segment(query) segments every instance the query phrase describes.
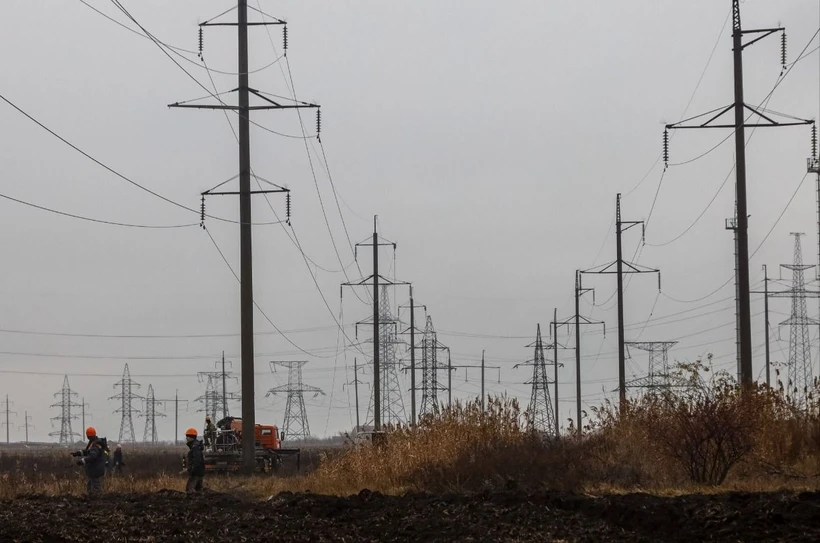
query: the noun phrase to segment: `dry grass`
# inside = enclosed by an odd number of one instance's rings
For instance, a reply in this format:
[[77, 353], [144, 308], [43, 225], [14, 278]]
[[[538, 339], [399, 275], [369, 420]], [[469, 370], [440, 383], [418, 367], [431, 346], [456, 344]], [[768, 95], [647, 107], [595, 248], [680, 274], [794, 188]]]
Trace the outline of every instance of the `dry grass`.
[[[727, 491], [815, 490], [820, 480], [820, 408], [815, 399], [808, 409], [796, 410], [784, 391], [758, 387], [740, 392], [728, 375], [711, 373], [709, 367], [699, 364], [678, 367], [678, 378], [687, 378], [692, 386], [681, 391], [639, 397], [622, 410], [608, 403], [596, 409], [583, 437], [569, 436], [560, 440], [548, 439], [529, 430], [515, 400], [491, 397], [484, 413], [477, 402], [457, 404], [413, 427], [389, 428], [380, 443], [363, 442], [307, 456], [305, 475], [281, 477], [207, 477], [205, 485], [214, 490], [260, 499], [284, 491], [303, 491], [339, 495], [354, 494], [365, 488], [393, 495], [409, 491], [460, 492], [504, 488], [550, 489], [601, 494], [642, 491], [669, 496], [691, 493], [711, 493]], [[86, 485], [81, 473], [64, 450], [33, 454], [0, 454], [0, 498], [9, 499], [21, 494], [82, 494]], [[127, 476], [106, 479], [107, 491], [122, 493], [149, 492], [164, 489], [183, 491], [186, 476], [178, 474], [184, 448], [136, 449], [126, 454]]]

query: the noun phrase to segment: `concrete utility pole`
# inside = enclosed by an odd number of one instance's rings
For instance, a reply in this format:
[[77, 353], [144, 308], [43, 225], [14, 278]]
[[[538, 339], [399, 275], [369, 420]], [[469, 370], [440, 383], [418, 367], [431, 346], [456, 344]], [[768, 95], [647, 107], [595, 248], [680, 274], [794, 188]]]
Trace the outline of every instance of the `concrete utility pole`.
[[576, 432], [581, 436], [583, 425], [581, 396], [582, 398], [581, 385], [581, 342], [580, 325], [601, 325], [603, 333], [606, 338], [606, 329], [604, 321], [593, 321], [586, 317], [580, 315], [580, 299], [586, 293], [592, 292], [594, 301], [594, 288], [582, 288], [582, 272], [576, 269], [575, 276], [575, 314], [568, 319], [557, 323], [559, 325], [567, 325], [574, 324], [575, 344], [576, 388], [576, 426], [577, 424]]
[[358, 378], [358, 365], [357, 358], [354, 357], [354, 380], [351, 382], [354, 386], [355, 403], [356, 423], [356, 432], [358, 433], [360, 426], [359, 399], [358, 390], [358, 385], [360, 382]]
[[[230, 106], [214, 95], [220, 101], [220, 105], [203, 105], [177, 102], [169, 107], [228, 110], [236, 111], [238, 115], [239, 173], [239, 192], [216, 192], [212, 189], [202, 193], [203, 201], [202, 221], [204, 226], [204, 197], [212, 195], [238, 195], [240, 208], [240, 249], [241, 381], [243, 427], [255, 428], [254, 335], [253, 313], [254, 309], [252, 262], [252, 215], [251, 194], [289, 193], [288, 189], [275, 185], [273, 190], [251, 191], [251, 177], [257, 177], [252, 173], [250, 153], [250, 112], [263, 110], [309, 108], [319, 108], [315, 105], [290, 99], [290, 104], [282, 104], [280, 98], [265, 94], [249, 87], [249, 56], [248, 33], [249, 26], [286, 25], [285, 21], [271, 17], [260, 12], [265, 19], [260, 22], [248, 22], [248, 0], [237, 0], [237, 23], [218, 21], [226, 12], [199, 25], [200, 31], [209, 26], [236, 26], [238, 31], [238, 87], [233, 91], [238, 93], [238, 106]], [[256, 467], [254, 447], [243, 447], [243, 472], [252, 473]], [[250, 94], [265, 103], [261, 105], [250, 105]], [[202, 44], [200, 40], [200, 56], [202, 56]], [[285, 51], [288, 42], [285, 37]], [[283, 35], [287, 36], [286, 27]]]
[[[89, 404], [86, 403], [84, 397], [81, 400], [81, 412], [82, 428], [83, 432], [85, 431], [86, 427], [86, 408]], [[91, 417], [90, 413], [88, 417]]]
[[399, 321], [401, 309], [410, 308], [410, 323], [409, 328], [403, 332], [410, 334], [410, 370], [411, 411], [411, 424], [414, 425], [417, 423], [417, 411], [416, 394], [418, 389], [416, 382], [416, 357], [415, 352], [417, 348], [422, 348], [416, 346], [415, 337], [416, 330], [415, 321], [415, 307], [423, 308], [426, 314], [426, 306], [422, 305], [415, 305], [412, 284], [408, 283], [410, 290], [410, 298], [409, 305], [403, 306], [399, 306]]
[[5, 415], [5, 420], [4, 424], [6, 428], [6, 444], [10, 443], [10, 435], [9, 431], [10, 427], [10, 422], [9, 417], [11, 413], [18, 414], [15, 412], [10, 410], [10, 403], [8, 394], [6, 394], [5, 399], [4, 405], [4, 409], [1, 413]]
[[765, 361], [766, 383], [768, 387], [771, 387], [770, 364], [770, 359], [769, 314], [769, 300], [770, 296], [769, 287], [769, 282], [767, 265], [763, 264], [762, 268], [764, 272], [764, 291], [752, 291], [751, 294], [764, 294], [764, 312], [765, 334]]
[[[667, 126], [664, 138], [664, 162], [668, 167], [668, 129], [716, 128], [733, 129], [735, 137], [736, 177], [736, 222], [735, 227], [737, 239], [737, 295], [740, 366], [740, 379], [742, 385], [749, 385], [753, 382], [752, 345], [749, 265], [746, 148], [745, 127], [777, 127], [813, 124], [815, 121], [798, 119], [747, 104], [744, 99], [743, 62], [743, 49], [777, 32], [783, 32], [781, 63], [786, 70], [786, 50], [785, 29], [781, 27], [750, 30], [744, 30], [741, 23], [740, 0], [732, 0], [734, 85], [734, 102], [727, 106]], [[729, 112], [734, 112], [734, 124], [720, 124], [714, 122]], [[744, 44], [744, 35], [761, 34]], [[685, 124], [704, 117], [709, 119], [701, 124]], [[788, 117], [787, 122], [776, 122], [774, 117]], [[746, 113], [757, 118], [754, 122], [747, 122]]]
[[393, 281], [380, 275], [378, 263], [379, 259], [379, 246], [392, 246], [395, 252], [396, 244], [392, 242], [380, 241], [377, 226], [377, 216], [374, 216], [373, 223], [374, 230], [370, 242], [357, 243], [355, 248], [372, 246], [373, 261], [372, 265], [373, 273], [369, 276], [355, 282], [341, 283], [342, 287], [370, 286], [372, 283], [373, 323], [373, 346], [374, 350], [373, 357], [373, 397], [374, 401], [373, 412], [374, 431], [380, 432], [382, 427], [381, 413], [382, 413], [380, 351], [380, 311], [379, 296], [380, 286], [405, 285], [410, 285], [410, 283], [399, 281]]
[[[174, 441], [175, 445], [179, 445], [179, 424], [178, 426], [179, 418], [179, 402], [185, 402], [187, 406], [188, 400], [186, 399], [180, 399], [178, 393], [178, 388], [175, 392], [175, 397], [172, 399], [156, 399], [155, 402], [158, 403], [162, 403], [164, 409], [167, 409], [167, 402], [174, 402], [174, 413], [175, 420], [174, 425], [175, 429], [174, 434]], [[157, 416], [166, 416], [163, 414], [157, 414]]]
[[[486, 411], [486, 396], [485, 375], [487, 369], [496, 370], [497, 372], [497, 382], [500, 383], [500, 367], [493, 365], [486, 365], [485, 360], [485, 350], [482, 350], [481, 360], [480, 364], [464, 364], [454, 365], [450, 363], [449, 356], [450, 351], [448, 347], [448, 366], [451, 372], [461, 368], [465, 368], [465, 382], [467, 382], [468, 372], [470, 368], [480, 369], [480, 391], [481, 396], [480, 400], [482, 413]], [[452, 383], [450, 380], [449, 389], [452, 390]]]
[[19, 426], [18, 428], [25, 428], [25, 443], [28, 444], [29, 442], [29, 427], [35, 428], [34, 425], [29, 424], [30, 418], [25, 410], [24, 415], [24, 424]]
[[[659, 270], [650, 268], [623, 260], [622, 239], [622, 234], [631, 228], [639, 225], [644, 229], [644, 221], [623, 221], [621, 215], [621, 194], [618, 193], [616, 199], [616, 261], [580, 273], [585, 274], [615, 274], [617, 278], [618, 333], [619, 407], [623, 410], [626, 401], [625, 340], [624, 305], [624, 291], [623, 278], [624, 274], [633, 274], [658, 273], [658, 289], [661, 290], [661, 279]], [[616, 271], [611, 271], [614, 266]]]

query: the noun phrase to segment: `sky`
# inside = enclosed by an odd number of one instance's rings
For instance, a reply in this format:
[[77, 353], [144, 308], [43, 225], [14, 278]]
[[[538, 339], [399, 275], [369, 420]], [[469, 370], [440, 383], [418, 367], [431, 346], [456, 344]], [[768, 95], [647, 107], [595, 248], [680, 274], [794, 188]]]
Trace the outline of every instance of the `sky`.
[[[370, 248], [353, 253], [352, 246], [369, 238], [377, 214], [380, 235], [398, 245], [382, 249], [381, 274], [413, 283], [416, 303], [424, 305], [455, 365], [475, 365], [486, 350], [488, 392], [529, 401], [532, 369], [526, 365], [538, 323], [547, 342], [555, 308], [561, 321], [573, 315], [574, 272], [615, 260], [614, 220], [616, 193], [622, 193], [623, 220], [646, 221], [644, 245], [639, 227], [624, 233], [624, 257], [662, 272], [661, 292], [653, 275], [627, 278], [625, 317], [628, 341], [677, 341], [669, 360], [692, 361], [712, 353], [715, 367], [735, 372], [733, 240], [724, 220], [734, 214], [734, 143], [729, 130], [673, 131], [668, 170], [660, 159], [664, 125], [733, 103], [730, 1], [658, 2], [654, 0], [547, 2], [290, 1], [250, 0], [250, 6], [289, 22], [289, 55], [283, 60], [281, 27], [254, 27], [250, 33], [251, 87], [322, 105], [321, 142], [317, 142], [313, 110], [254, 112], [251, 134], [252, 167], [257, 176], [292, 190], [292, 228], [281, 223], [254, 225], [254, 296], [260, 310], [255, 315], [257, 421], [282, 425], [286, 396], [265, 396], [268, 389], [288, 383], [286, 370], [271, 371], [271, 361], [304, 360], [303, 380], [325, 394], [305, 396], [311, 435], [332, 436], [354, 425], [353, 364], [367, 357], [349, 342], [370, 340], [369, 331], [353, 324], [370, 316], [366, 293], [339, 286], [370, 274]], [[4, 67], [0, 95], [85, 153], [73, 149], [0, 100], [0, 244], [4, 254], [0, 285], [0, 394], [10, 399], [10, 440], [24, 440], [24, 413], [30, 417], [30, 440], [53, 440], [63, 375], [87, 406], [87, 422], [116, 442], [120, 429], [116, 384], [127, 362], [140, 395], [152, 385], [158, 399], [182, 398], [179, 426], [202, 425], [200, 371], [213, 371], [223, 352], [239, 371], [239, 285], [227, 265], [239, 270], [238, 200], [212, 196], [207, 203], [207, 228], [199, 228], [200, 193], [237, 175], [237, 144], [225, 113], [166, 107], [170, 104], [236, 88], [236, 35], [233, 27], [207, 27], [202, 62], [197, 56], [197, 25], [234, 6], [230, 0], [119, 0], [143, 28], [179, 54], [154, 43], [109, 0], [5, 0], [0, 19], [0, 45]], [[804, 261], [818, 262], [816, 179], [805, 174], [811, 134], [807, 126], [747, 131], [751, 282], [758, 290], [766, 263], [771, 277], [781, 278], [780, 264], [793, 261], [793, 232], [802, 232]], [[757, 107], [777, 85], [766, 108], [814, 120], [820, 107], [819, 2], [746, 0], [742, 5], [743, 28], [787, 27], [789, 63], [806, 56], [783, 72], [779, 37], [772, 36], [745, 50], [745, 100]], [[582, 314], [607, 325], [582, 331], [582, 399], [585, 409], [617, 396], [617, 344], [614, 277], [586, 275]], [[559, 349], [559, 416], [564, 427], [575, 414], [574, 352]], [[772, 360], [788, 360], [788, 300], [773, 300], [771, 322]], [[762, 296], [752, 295], [754, 373], [764, 378]], [[253, 222], [272, 223], [285, 215], [283, 196], [253, 199]], [[480, 394], [479, 371], [459, 369], [453, 373], [453, 398], [468, 399]], [[103, 221], [179, 228], [132, 228], [82, 220], [26, 206], [9, 198]], [[646, 373], [647, 354], [631, 349], [627, 377]], [[158, 422], [159, 439], [174, 439], [173, 403]], [[360, 372], [363, 419], [372, 376]], [[407, 287], [391, 289], [392, 306], [407, 304]], [[820, 375], [816, 330], [812, 330], [814, 375]], [[409, 415], [409, 375], [398, 374]], [[571, 328], [557, 332], [561, 344], [575, 345]], [[135, 415], [135, 436], [141, 441], [146, 420]], [[818, 303], [809, 299], [809, 314], [817, 317]]]

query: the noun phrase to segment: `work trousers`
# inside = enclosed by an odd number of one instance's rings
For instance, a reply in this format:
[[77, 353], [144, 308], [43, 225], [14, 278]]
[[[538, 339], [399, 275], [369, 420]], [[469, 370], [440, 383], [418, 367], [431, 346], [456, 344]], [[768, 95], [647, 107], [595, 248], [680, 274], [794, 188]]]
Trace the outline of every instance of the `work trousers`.
[[103, 490], [103, 477], [88, 477], [87, 484], [87, 493], [90, 495], [98, 495], [102, 494]]
[[187, 482], [186, 487], [186, 493], [194, 493], [201, 492], [203, 487], [203, 476], [190, 475]]

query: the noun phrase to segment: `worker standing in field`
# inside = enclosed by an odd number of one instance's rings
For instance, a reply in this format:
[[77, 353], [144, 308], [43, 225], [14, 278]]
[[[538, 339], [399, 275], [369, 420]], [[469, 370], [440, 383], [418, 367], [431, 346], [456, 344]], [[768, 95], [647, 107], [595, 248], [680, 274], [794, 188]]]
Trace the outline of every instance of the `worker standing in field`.
[[72, 456], [80, 457], [77, 464], [85, 467], [87, 478], [87, 491], [89, 495], [98, 495], [102, 493], [103, 489], [102, 480], [106, 472], [107, 449], [106, 440], [103, 438], [98, 438], [95, 428], [87, 427], [86, 432], [88, 443], [85, 449], [72, 453]]
[[203, 479], [205, 472], [205, 467], [203, 447], [202, 443], [197, 438], [197, 430], [194, 428], [189, 428], [186, 432], [186, 443], [189, 448], [187, 459], [188, 480], [186, 486], [186, 493], [191, 494], [201, 492], [203, 487]]
[[210, 416], [206, 416], [205, 421], [205, 433], [204, 437], [206, 446], [213, 446], [216, 441], [216, 436], [217, 430]]
[[112, 475], [119, 475], [125, 465], [123, 457], [122, 447], [121, 444], [117, 444], [113, 457]]

